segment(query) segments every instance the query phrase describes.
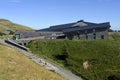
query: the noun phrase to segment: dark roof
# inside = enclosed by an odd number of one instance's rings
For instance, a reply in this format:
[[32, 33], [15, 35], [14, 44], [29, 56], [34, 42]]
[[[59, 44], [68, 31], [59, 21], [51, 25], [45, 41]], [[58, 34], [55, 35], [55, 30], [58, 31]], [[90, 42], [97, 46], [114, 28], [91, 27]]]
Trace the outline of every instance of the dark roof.
[[[96, 25], [96, 23], [91, 23], [91, 22], [85, 22], [82, 20], [73, 23], [68, 23], [68, 24], [61, 24], [61, 25], [50, 26], [50, 28], [49, 28], [50, 30], [57, 30], [58, 31], [58, 30], [61, 31], [68, 28], [67, 28], [76, 27], [75, 25], [77, 25], [77, 26], [81, 26], [81, 27], [85, 25], [80, 25], [80, 24], [86, 24], [86, 26]], [[81, 23], [79, 24], [79, 23]], [[78, 24], [78, 25], [77, 24]]]
[[107, 28], [111, 27], [110, 26], [109, 22], [105, 22], [107, 23], [103, 23], [95, 25], [87, 26], [83, 27], [79, 27], [73, 28], [75, 27], [72, 28], [64, 29], [63, 32], [69, 32], [81, 30], [92, 29]]
[[50, 28], [43, 28], [45, 29], [35, 30], [38, 31], [49, 31]]
[[60, 25], [50, 26], [50, 28], [48, 28], [37, 30], [38, 31], [61, 31], [67, 28], [68, 28], [74, 24], [76, 23], [70, 23], [68, 24], [64, 24]]
[[70, 27], [76, 23], [68, 23], [70, 24], [65, 24], [52, 26], [50, 28], [54, 30], [62, 30]]
[[110, 27], [110, 26], [109, 22], [101, 23], [96, 23], [86, 22], [83, 20], [81, 20], [73, 23], [63, 24], [59, 25], [51, 26], [49, 28], [38, 30], [41, 31], [61, 31], [65, 32], [79, 30], [77, 29], [81, 30], [86, 29], [96, 28], [100, 27], [98, 28], [106, 27]]

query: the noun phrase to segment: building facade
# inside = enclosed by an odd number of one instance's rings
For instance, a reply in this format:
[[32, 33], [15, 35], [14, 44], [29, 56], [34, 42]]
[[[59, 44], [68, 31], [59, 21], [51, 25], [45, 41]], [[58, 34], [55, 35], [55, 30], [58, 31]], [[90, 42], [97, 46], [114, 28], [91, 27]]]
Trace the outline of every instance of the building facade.
[[52, 31], [37, 31], [33, 32], [32, 30], [32, 32], [28, 31], [24, 32], [18, 31], [15, 33], [15, 38], [16, 40], [21, 39], [55, 39], [60, 36], [64, 36], [65, 34], [62, 33], [64, 32], [60, 32], [56, 31], [58, 32]]
[[50, 28], [40, 29], [42, 30], [37, 30], [34, 32], [16, 32], [16, 38], [20, 39], [25, 38], [35, 38], [50, 39], [67, 39], [71, 40], [75, 39], [82, 40], [88, 40], [103, 39], [108, 39], [108, 31], [110, 27], [111, 27], [109, 22], [101, 23], [95, 23], [87, 22], [83, 20], [82, 20], [72, 23], [57, 25], [48, 27]]
[[101, 23], [97, 23], [85, 22], [84, 20], [80, 20], [80, 21], [72, 23], [65, 24], [53, 26], [50, 27], [45, 29], [39, 30], [37, 31], [54, 31], [52, 32], [56, 31], [60, 31], [64, 33], [66, 35], [64, 35], [66, 39], [72, 40], [75, 39], [84, 40], [88, 40], [103, 39], [108, 39], [108, 31], [110, 27], [110, 23], [109, 22]]

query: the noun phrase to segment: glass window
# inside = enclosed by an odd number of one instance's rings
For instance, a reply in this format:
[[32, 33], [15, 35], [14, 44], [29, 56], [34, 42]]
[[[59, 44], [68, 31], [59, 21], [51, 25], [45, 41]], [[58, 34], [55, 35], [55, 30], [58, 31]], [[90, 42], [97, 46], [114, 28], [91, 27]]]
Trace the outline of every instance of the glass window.
[[86, 39], [88, 39], [88, 34], [86, 29], [85, 32]]
[[104, 39], [104, 35], [101, 35], [101, 39]]
[[78, 30], [77, 35], [78, 39], [80, 39], [80, 32]]
[[85, 30], [85, 34], [87, 34], [87, 30]]
[[88, 39], [88, 35], [86, 35], [86, 39]]
[[94, 36], [93, 39], [96, 39], [96, 36]]
[[93, 39], [96, 39], [96, 31], [97, 30], [93, 29]]
[[93, 31], [94, 34], [96, 32], [94, 28]]
[[96, 39], [96, 33], [93, 33], [93, 39]]

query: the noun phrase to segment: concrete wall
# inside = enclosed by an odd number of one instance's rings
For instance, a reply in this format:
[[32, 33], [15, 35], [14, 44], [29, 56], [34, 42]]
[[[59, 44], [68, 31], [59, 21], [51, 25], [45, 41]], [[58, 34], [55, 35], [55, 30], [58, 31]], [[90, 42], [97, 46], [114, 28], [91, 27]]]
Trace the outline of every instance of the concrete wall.
[[[88, 38], [86, 39], [86, 34], [84, 33], [78, 35], [77, 33], [72, 33], [72, 35], [67, 34], [67, 39], [74, 40], [72, 39], [80, 40], [78, 39], [82, 40], [95, 40], [94, 37], [93, 32], [89, 33], [87, 33]], [[108, 30], [103, 30], [105, 31], [98, 31], [94, 32], [96, 33], [96, 39], [102, 39], [103, 36], [104, 39], [108, 39]]]
[[44, 39], [56, 39], [56, 37], [63, 35], [64, 35], [63, 32], [16, 32], [15, 35], [20, 35], [20, 39], [33, 39], [31, 38], [35, 39], [33, 38], [39, 39], [37, 38]]
[[37, 38], [42, 39], [57, 39], [57, 37], [62, 36], [66, 36], [65, 40], [66, 38], [70, 40], [76, 39], [79, 40], [79, 39], [82, 40], [94, 40], [94, 36], [93, 33], [96, 34], [95, 40], [96, 39], [102, 39], [103, 36], [103, 39], [108, 39], [108, 29], [106, 28], [98, 28], [100, 29], [96, 28], [98, 29], [93, 29], [83, 30], [79, 31], [81, 30], [75, 30], [77, 31], [67, 33], [59, 32], [23, 32], [17, 33], [15, 34], [20, 34], [20, 39], [39, 39]]

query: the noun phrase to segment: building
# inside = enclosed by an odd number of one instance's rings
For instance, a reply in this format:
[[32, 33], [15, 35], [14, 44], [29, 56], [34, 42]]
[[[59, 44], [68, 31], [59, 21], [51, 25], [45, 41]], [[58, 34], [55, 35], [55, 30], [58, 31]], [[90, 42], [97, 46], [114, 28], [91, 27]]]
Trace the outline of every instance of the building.
[[87, 40], [102, 39], [108, 39], [108, 31], [110, 27], [110, 23], [109, 22], [101, 23], [97, 23], [85, 22], [84, 20], [80, 20], [80, 21], [72, 23], [64, 24], [59, 25], [51, 26], [49, 28], [38, 30], [38, 32], [45, 31], [52, 32], [50, 31], [54, 32], [58, 32], [56, 31], [61, 32], [62, 32], [66, 35], [62, 36], [66, 38], [66, 39], [70, 39], [70, 40], [74, 39]]
[[16, 32], [15, 37], [16, 39], [29, 38], [36, 38], [51, 39], [67, 39], [71, 40], [75, 39], [82, 40], [88, 40], [103, 39], [108, 39], [108, 31], [110, 27], [110, 23], [109, 22], [101, 23], [95, 23], [87, 22], [83, 20], [81, 20], [73, 23], [63, 24], [59, 25], [51, 26], [48, 28], [43, 29], [39, 30], [37, 30], [34, 32]]
[[35, 39], [56, 39], [58, 37], [66, 35], [62, 33], [64, 32], [59, 31], [37, 31], [33, 32], [32, 30], [32, 32], [28, 31], [20, 32], [22, 31], [18, 31], [16, 32], [15, 33], [15, 38], [16, 40], [21, 39], [28, 40], [32, 39], [30, 40]]

